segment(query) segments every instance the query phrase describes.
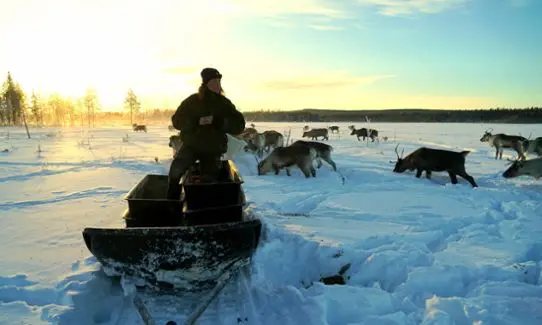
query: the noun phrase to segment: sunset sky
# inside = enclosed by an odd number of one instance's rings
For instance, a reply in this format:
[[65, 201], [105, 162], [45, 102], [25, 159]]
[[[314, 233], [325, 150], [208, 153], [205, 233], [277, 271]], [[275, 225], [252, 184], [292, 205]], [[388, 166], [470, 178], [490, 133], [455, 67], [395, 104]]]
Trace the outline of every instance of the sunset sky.
[[33, 90], [43, 95], [56, 91], [64, 96], [81, 97], [89, 86], [95, 89], [105, 110], [121, 109], [128, 89], [132, 87], [146, 108], [176, 108], [181, 100], [196, 90], [200, 82], [199, 72], [204, 66], [216, 67], [223, 75], [223, 85], [228, 96], [241, 110], [323, 108], [330, 109], [441, 108], [473, 108], [542, 106], [542, 0], [225, 0], [4, 0], [0, 14], [0, 71], [3, 80], [8, 70], [28, 94]]

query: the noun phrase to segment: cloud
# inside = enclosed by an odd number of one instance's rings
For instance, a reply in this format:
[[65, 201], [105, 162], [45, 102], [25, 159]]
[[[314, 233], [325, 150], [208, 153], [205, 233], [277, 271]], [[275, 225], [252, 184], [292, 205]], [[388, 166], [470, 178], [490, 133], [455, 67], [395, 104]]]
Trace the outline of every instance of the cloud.
[[[461, 6], [470, 0], [356, 0], [362, 4], [373, 5], [378, 7], [381, 14], [389, 16], [406, 16], [418, 13], [430, 14], [434, 14], [453, 9]], [[514, 1], [523, 1], [521, 0], [511, 0]]]
[[329, 31], [341, 30], [343, 29], [342, 27], [326, 24], [309, 24], [309, 28], [316, 29], [314, 30]]
[[393, 78], [395, 75], [376, 75], [355, 77], [346, 75], [341, 73], [340, 74], [334, 73], [334, 74], [315, 76], [298, 77], [296, 78], [271, 80], [264, 83], [261, 85], [265, 88], [273, 90], [300, 90], [304, 89], [313, 91], [319, 88], [325, 89], [341, 87], [359, 87], [359, 86], [371, 84], [379, 80]]

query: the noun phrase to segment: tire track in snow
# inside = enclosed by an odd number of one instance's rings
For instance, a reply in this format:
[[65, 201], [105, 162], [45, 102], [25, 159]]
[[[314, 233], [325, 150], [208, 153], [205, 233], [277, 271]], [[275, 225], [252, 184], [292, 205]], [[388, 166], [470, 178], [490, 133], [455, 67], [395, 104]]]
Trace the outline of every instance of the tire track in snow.
[[84, 198], [95, 197], [99, 195], [103, 195], [111, 197], [117, 197], [125, 194], [127, 192], [123, 190], [112, 190], [112, 187], [99, 187], [91, 189], [72, 193], [55, 197], [49, 199], [24, 201], [10, 202], [0, 203], [0, 209], [12, 209], [28, 207], [40, 205], [49, 204], [73, 200], [83, 199]]
[[[37, 177], [52, 176], [72, 172], [77, 172], [81, 170], [86, 167], [80, 166], [82, 167], [75, 167], [66, 169], [56, 170], [44, 169], [40, 171], [27, 173], [27, 174], [9, 176], [0, 178], [0, 182], [15, 181], [25, 181]], [[49, 164], [44, 164], [43, 167], [47, 166]]]

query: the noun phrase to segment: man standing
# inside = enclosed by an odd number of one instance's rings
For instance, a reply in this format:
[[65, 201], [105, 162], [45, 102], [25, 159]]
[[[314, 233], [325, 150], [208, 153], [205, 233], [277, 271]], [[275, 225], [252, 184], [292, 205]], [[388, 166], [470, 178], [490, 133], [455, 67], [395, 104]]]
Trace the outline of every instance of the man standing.
[[169, 174], [168, 199], [179, 199], [181, 191], [180, 180], [183, 174], [199, 159], [201, 170], [204, 182], [216, 179], [220, 171], [221, 164], [220, 159], [223, 153], [227, 151], [227, 133], [234, 135], [242, 133], [245, 127], [245, 120], [243, 116], [229, 99], [225, 97], [221, 84], [222, 75], [215, 68], [206, 68], [201, 71], [202, 82], [197, 93], [193, 94], [183, 100], [172, 117], [172, 124], [174, 128], [181, 131], [182, 139], [182, 146], [177, 152], [171, 164]]

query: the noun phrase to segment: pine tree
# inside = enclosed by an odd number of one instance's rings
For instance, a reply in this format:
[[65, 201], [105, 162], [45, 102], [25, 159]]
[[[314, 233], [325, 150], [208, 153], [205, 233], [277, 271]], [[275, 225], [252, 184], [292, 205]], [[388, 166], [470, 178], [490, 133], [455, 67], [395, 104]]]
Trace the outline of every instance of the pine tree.
[[9, 71], [5, 82], [4, 82], [1, 96], [4, 100], [7, 108], [6, 116], [5, 117], [9, 125], [20, 125], [24, 107], [25, 97], [24, 93], [21, 88], [13, 79]]

